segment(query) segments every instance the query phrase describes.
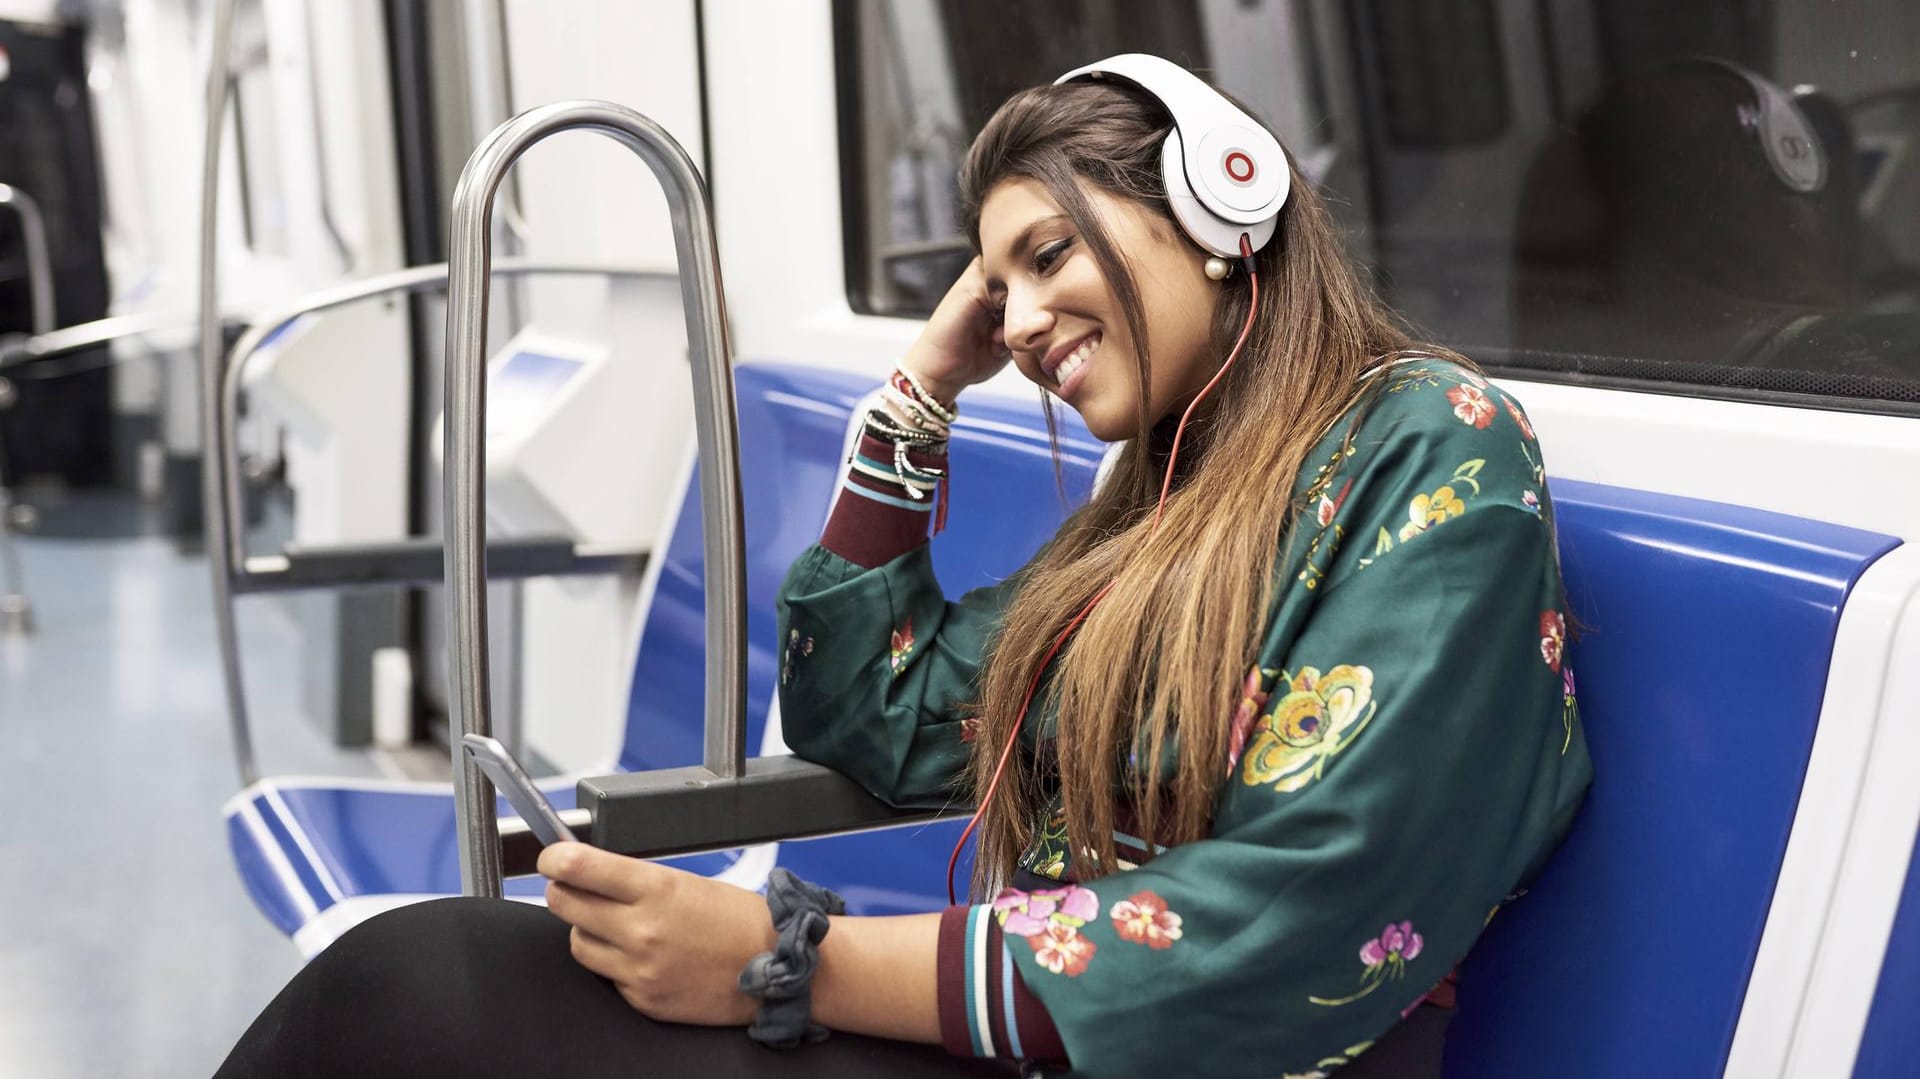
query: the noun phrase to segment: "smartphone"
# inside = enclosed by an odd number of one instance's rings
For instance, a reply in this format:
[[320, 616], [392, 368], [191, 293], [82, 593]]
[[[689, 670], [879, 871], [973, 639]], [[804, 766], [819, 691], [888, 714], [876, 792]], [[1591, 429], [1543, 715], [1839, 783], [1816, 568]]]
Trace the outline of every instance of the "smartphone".
[[537, 789], [528, 775], [500, 742], [492, 737], [469, 733], [462, 738], [464, 748], [500, 792], [504, 794], [543, 845], [575, 841], [575, 836], [545, 796]]

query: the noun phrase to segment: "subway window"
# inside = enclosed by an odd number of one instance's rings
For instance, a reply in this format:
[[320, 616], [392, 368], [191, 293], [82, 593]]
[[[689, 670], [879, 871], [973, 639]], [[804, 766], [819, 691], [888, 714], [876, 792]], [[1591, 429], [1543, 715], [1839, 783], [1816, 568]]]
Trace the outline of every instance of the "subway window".
[[1010, 92], [1116, 51], [1152, 51], [1192, 67], [1246, 103], [1278, 133], [1303, 173], [1324, 190], [1380, 292], [1424, 334], [1516, 376], [1880, 411], [1920, 412], [1920, 6], [1905, 0], [1185, 0], [1147, 5], [1111, 0], [991, 5], [960, 0], [837, 0], [836, 10], [849, 301], [864, 313], [924, 316], [970, 257], [955, 200], [955, 173], [972, 135]]

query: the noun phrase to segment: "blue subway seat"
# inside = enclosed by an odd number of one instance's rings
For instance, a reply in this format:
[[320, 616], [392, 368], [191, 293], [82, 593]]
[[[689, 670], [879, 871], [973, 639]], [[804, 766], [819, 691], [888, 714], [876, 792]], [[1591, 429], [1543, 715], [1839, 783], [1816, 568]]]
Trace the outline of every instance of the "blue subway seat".
[[1447, 1064], [1452, 1077], [1718, 1076], [1723, 1071], [1794, 816], [1821, 704], [1840, 611], [1855, 579], [1898, 541], [1872, 533], [1729, 505], [1561, 480], [1553, 482], [1563, 571], [1579, 630], [1570, 652], [1596, 781], [1568, 840], [1529, 892], [1498, 914], [1464, 966]]
[[[231, 799], [223, 811], [239, 876], [264, 914], [311, 956], [364, 917], [400, 903], [460, 892], [451, 784], [277, 776], [259, 781]], [[842, 473], [843, 450], [856, 407], [875, 382], [868, 377], [770, 365], [743, 365], [737, 370], [749, 591], [749, 746], [764, 745], [777, 665], [773, 598], [788, 566], [818, 535]], [[1062, 422], [1065, 497], [1056, 484], [1037, 403], [970, 402], [953, 448], [955, 507], [951, 528], [933, 543], [938, 572], [956, 589], [992, 583], [1018, 567], [1064, 520], [1069, 502], [1085, 498], [1101, 448], [1074, 422]], [[629, 694], [630, 705], [618, 767], [627, 770], [695, 764], [700, 759], [704, 664], [703, 553], [697, 467], [689, 468], [665, 543], [656, 544]], [[957, 829], [949, 824], [898, 835], [884, 833], [674, 859], [670, 864], [758, 887], [777, 859], [805, 876], [840, 882], [857, 913], [886, 913], [933, 908], [943, 897], [944, 858]], [[574, 805], [574, 777], [558, 777], [540, 784], [559, 807]], [[508, 895], [537, 897], [541, 880], [508, 881]], [[1024, 507], [1019, 515], [993, 512], [1004, 501]]]
[[[1766, 919], [1817, 722], [1839, 615], [1853, 581], [1897, 542], [1885, 536], [1721, 504], [1563, 480], [1554, 482], [1563, 566], [1580, 629], [1571, 650], [1597, 782], [1567, 844], [1532, 888], [1498, 915], [1462, 970], [1460, 1013], [1449, 1041], [1448, 1075], [1463, 1078], [1721, 1074]], [[361, 790], [368, 786], [269, 781], [238, 796], [228, 809], [237, 860], [263, 910], [290, 933], [312, 925], [332, 905], [457, 891], [450, 796], [439, 789]], [[749, 567], [749, 745], [779, 751], [770, 715], [779, 655], [772, 599], [788, 565], [819, 533], [839, 479], [851, 422], [871, 377], [759, 363], [737, 369]], [[1058, 526], [1066, 514], [1037, 404], [971, 399], [955, 440], [951, 527], [933, 543], [936, 569], [952, 595], [1012, 573]], [[697, 477], [690, 473], [657, 555], [634, 666], [621, 768], [671, 767], [699, 761], [704, 642]], [[959, 828], [953, 823], [714, 854], [689, 867], [753, 885], [776, 863], [842, 891], [857, 914], [934, 910], [944, 903], [944, 861]], [[1915, 945], [1920, 925], [1911, 883], [1890, 953], [1859, 1074], [1880, 1058], [1911, 1064]], [[1102, 447], [1062, 416], [1067, 500], [1085, 497]], [[308, 930], [307, 951], [329, 934]]]

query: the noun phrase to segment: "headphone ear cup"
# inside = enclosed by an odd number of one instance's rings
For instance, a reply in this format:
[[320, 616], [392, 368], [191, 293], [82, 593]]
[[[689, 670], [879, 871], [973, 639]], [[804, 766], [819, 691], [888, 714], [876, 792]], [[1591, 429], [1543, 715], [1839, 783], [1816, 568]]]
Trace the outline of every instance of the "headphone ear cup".
[[1816, 193], [1826, 184], [1826, 165], [1820, 141], [1796, 103], [1785, 92], [1749, 77], [1758, 101], [1758, 136], [1769, 164], [1778, 178], [1791, 190], [1801, 193]]
[[1257, 253], [1271, 240], [1277, 225], [1278, 213], [1248, 226], [1232, 222], [1218, 216], [1205, 206], [1195, 194], [1186, 172], [1184, 150], [1177, 126], [1169, 134], [1162, 147], [1161, 164], [1168, 199], [1176, 220], [1195, 243], [1212, 254], [1228, 258], [1240, 258], [1240, 238], [1244, 233]]

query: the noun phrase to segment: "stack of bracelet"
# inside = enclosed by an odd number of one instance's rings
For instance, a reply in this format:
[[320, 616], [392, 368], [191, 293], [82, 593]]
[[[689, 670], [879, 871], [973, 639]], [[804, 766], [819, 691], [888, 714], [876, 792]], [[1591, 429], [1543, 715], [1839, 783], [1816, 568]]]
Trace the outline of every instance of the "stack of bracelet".
[[913, 501], [925, 500], [932, 493], [937, 499], [933, 531], [936, 536], [944, 529], [949, 498], [949, 469], [914, 465], [909, 458], [910, 449], [944, 457], [952, 425], [957, 417], [957, 406], [945, 404], [928, 392], [912, 374], [896, 369], [881, 392], [887, 407], [870, 410], [865, 422], [866, 433], [893, 446], [893, 472], [889, 475], [855, 455], [849, 463], [858, 472], [901, 486]]

